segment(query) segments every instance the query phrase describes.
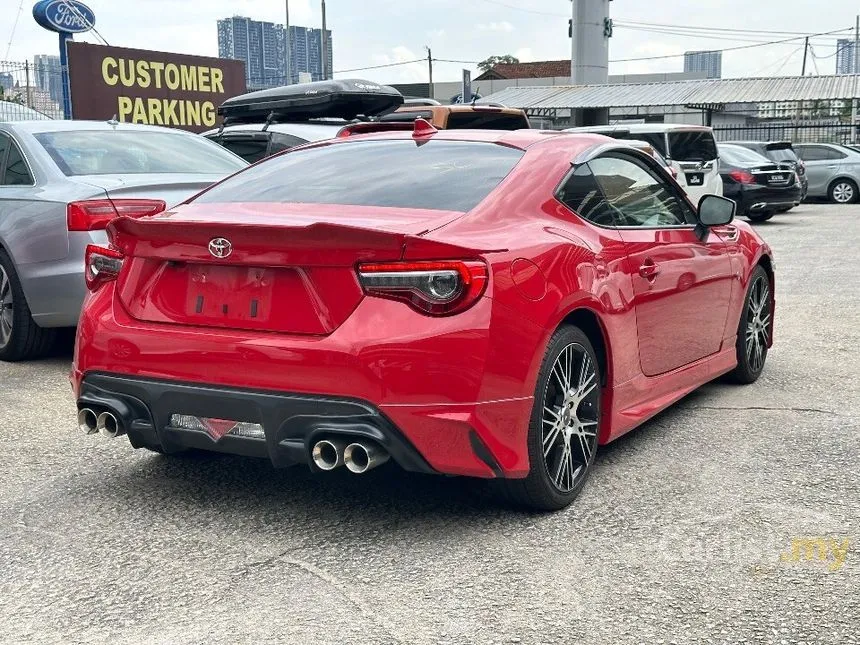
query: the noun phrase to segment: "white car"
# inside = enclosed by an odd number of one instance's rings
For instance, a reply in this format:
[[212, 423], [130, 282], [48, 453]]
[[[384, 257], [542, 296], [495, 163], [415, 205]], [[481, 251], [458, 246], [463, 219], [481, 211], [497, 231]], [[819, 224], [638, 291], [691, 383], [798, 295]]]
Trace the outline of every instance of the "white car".
[[716, 144], [711, 127], [679, 124], [644, 123], [571, 128], [565, 131], [576, 132], [590, 132], [624, 140], [634, 139], [648, 142], [663, 156], [677, 173], [677, 179], [695, 205], [706, 194], [723, 195], [723, 184], [719, 172], [719, 162]]
[[252, 163], [301, 144], [334, 138], [347, 126], [354, 124], [356, 119], [368, 119], [394, 110], [405, 102], [403, 96], [394, 88], [359, 79], [323, 81], [272, 88], [248, 93], [226, 100], [217, 111], [224, 119], [223, 127], [202, 133], [207, 138], [218, 143], [245, 160]]

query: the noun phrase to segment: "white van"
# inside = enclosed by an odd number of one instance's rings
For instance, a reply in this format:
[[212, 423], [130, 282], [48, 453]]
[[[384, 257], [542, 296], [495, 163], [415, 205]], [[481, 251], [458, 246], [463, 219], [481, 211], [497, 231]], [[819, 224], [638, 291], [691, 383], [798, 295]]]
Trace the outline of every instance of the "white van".
[[719, 162], [716, 144], [711, 127], [680, 124], [644, 123], [571, 128], [565, 131], [572, 132], [587, 132], [601, 134], [618, 139], [630, 139], [647, 141], [662, 154], [677, 173], [677, 179], [695, 205], [706, 194], [723, 195], [723, 184], [719, 172]]

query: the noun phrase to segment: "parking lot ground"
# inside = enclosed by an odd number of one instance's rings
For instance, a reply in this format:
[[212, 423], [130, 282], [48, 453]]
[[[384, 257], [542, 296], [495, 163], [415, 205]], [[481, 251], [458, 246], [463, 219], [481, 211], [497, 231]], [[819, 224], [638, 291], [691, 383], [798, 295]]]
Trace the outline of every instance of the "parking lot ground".
[[267, 462], [213, 455], [168, 458], [131, 449], [127, 441], [78, 434], [68, 376], [70, 348], [52, 359], [0, 368], [0, 642], [193, 643], [452, 643], [860, 643], [860, 221], [860, 206], [804, 205], [757, 227], [775, 249], [777, 264], [776, 343], [761, 381], [750, 387], [710, 384], [600, 453], [591, 481], [573, 507], [550, 516], [522, 513], [495, 502], [483, 485], [459, 479], [407, 475], [390, 465], [363, 476], [314, 476], [305, 468], [274, 471]]

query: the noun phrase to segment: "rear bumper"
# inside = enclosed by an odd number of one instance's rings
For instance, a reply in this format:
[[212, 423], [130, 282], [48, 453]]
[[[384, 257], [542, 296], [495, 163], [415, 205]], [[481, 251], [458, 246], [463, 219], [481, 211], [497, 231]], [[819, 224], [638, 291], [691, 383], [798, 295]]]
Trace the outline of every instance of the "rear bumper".
[[733, 199], [737, 204], [739, 214], [746, 214], [750, 212], [764, 212], [794, 206], [802, 200], [802, 190], [799, 182], [787, 187], [773, 187], [739, 184], [726, 184], [724, 188], [724, 196]]
[[[79, 406], [113, 406], [112, 399], [134, 412], [127, 425], [133, 445], [160, 445], [166, 448], [192, 447], [268, 458], [277, 466], [308, 462], [310, 440], [327, 427], [333, 433], [359, 434], [383, 444], [406, 470], [482, 477], [521, 477], [529, 472], [527, 438], [536, 370], [533, 359], [543, 335], [520, 317], [486, 297], [467, 312], [447, 318], [428, 318], [397, 302], [366, 297], [343, 325], [328, 336], [307, 336], [214, 329], [141, 322], [128, 317], [109, 285], [87, 299], [79, 327], [72, 378]], [[216, 443], [205, 433], [171, 428], [168, 421], [173, 413], [258, 423], [265, 429], [266, 441], [227, 436]], [[513, 332], [525, 344], [536, 343], [515, 353], [508, 350]]]
[[[319, 438], [335, 436], [369, 439], [382, 445], [399, 465], [408, 471], [436, 473], [393, 423], [367, 402], [340, 398], [265, 392], [142, 379], [106, 374], [90, 374], [81, 382], [78, 409], [88, 407], [99, 412], [109, 410], [118, 416], [134, 447], [159, 446], [169, 452], [192, 448], [270, 459], [275, 466], [282, 467], [309, 462], [310, 449]], [[204, 431], [171, 426], [171, 415], [179, 413], [201, 417], [227, 419], [259, 424], [264, 428], [265, 438], [233, 435], [229, 434], [216, 440]]]

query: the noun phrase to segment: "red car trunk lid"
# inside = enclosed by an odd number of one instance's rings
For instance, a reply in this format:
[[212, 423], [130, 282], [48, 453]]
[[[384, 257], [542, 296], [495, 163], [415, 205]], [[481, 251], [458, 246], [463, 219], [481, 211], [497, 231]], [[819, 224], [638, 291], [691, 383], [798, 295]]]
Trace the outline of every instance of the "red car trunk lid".
[[160, 215], [141, 219], [119, 218], [107, 228], [112, 242], [127, 258], [118, 282], [118, 296], [129, 314], [136, 319], [151, 322], [316, 335], [329, 334], [345, 321], [364, 296], [355, 269], [357, 262], [390, 261], [401, 259], [407, 240], [459, 217], [461, 213], [344, 206], [253, 203], [249, 204], [190, 204]]

